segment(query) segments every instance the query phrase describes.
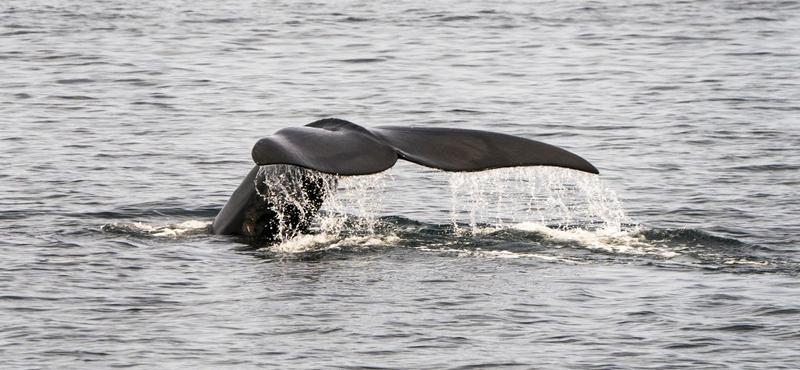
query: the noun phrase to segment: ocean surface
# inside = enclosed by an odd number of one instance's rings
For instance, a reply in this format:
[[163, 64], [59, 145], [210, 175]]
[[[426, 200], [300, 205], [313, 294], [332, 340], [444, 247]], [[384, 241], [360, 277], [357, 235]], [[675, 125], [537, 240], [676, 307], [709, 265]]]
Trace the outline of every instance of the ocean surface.
[[[306, 369], [798, 369], [800, 357], [800, 1], [331, 1], [15, 1], [0, 2], [0, 369], [232, 369], [275, 368]], [[308, 235], [273, 243], [262, 239], [211, 235], [208, 225], [252, 166], [249, 150], [260, 137], [327, 117], [340, 117], [364, 126], [397, 125], [483, 129], [543, 141], [575, 152], [599, 167], [600, 176], [553, 168], [514, 168], [468, 174], [446, 173], [404, 162], [377, 176], [342, 178]]]

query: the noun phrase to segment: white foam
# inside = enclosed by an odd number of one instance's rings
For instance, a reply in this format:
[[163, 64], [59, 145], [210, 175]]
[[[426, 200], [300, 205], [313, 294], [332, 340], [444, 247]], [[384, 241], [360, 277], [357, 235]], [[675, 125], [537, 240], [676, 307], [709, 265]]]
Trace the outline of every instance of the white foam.
[[602, 228], [591, 230], [577, 228], [571, 229], [556, 229], [535, 223], [520, 223], [511, 227], [518, 230], [537, 232], [544, 236], [551, 246], [577, 246], [613, 253], [637, 255], [657, 255], [663, 258], [673, 258], [679, 255], [678, 251], [663, 245], [655, 244], [647, 240], [641, 235], [639, 227], [628, 229]]
[[400, 238], [393, 235], [377, 235], [375, 234], [363, 236], [342, 236], [334, 234], [302, 234], [293, 238], [265, 248], [267, 250], [279, 253], [299, 253], [311, 251], [328, 250], [337, 250], [344, 246], [352, 247], [355, 246], [367, 246], [371, 247], [382, 246], [391, 246], [396, 245]]
[[211, 222], [194, 220], [189, 220], [176, 224], [152, 225], [140, 222], [136, 222], [127, 224], [112, 223], [103, 226], [103, 230], [119, 230], [130, 233], [146, 235], [155, 237], [174, 238], [178, 238], [207, 233], [211, 225]]
[[[675, 251], [649, 243], [638, 232], [637, 228], [624, 228], [630, 223], [616, 194], [595, 175], [566, 169], [547, 167], [516, 167], [469, 173], [445, 173], [449, 181], [451, 198], [451, 220], [457, 234], [470, 233], [474, 235], [491, 233], [507, 228], [536, 232], [544, 236], [554, 246], [577, 246], [614, 253], [637, 254], [655, 254], [669, 259], [678, 255]], [[328, 193], [320, 215], [312, 226], [313, 235], [300, 235], [294, 238], [285, 238], [270, 250], [291, 253], [323, 248], [337, 248], [343, 245], [381, 244], [391, 243], [395, 237], [375, 234], [387, 181], [394, 178], [388, 173], [384, 172], [375, 175], [342, 177], [320, 174], [316, 176], [330, 177], [325, 180]], [[462, 253], [513, 258], [514, 253], [493, 251], [466, 251]], [[341, 236], [354, 233], [360, 236]], [[458, 227], [468, 223], [468, 228]]]
[[459, 258], [476, 258], [507, 259], [533, 258], [549, 262], [553, 262], [577, 264], [585, 264], [588, 262], [568, 257], [543, 254], [539, 253], [519, 252], [500, 250], [486, 250], [479, 248], [473, 250], [452, 248], [441, 248], [419, 247], [416, 249], [428, 253], [442, 254]]
[[727, 260], [723, 263], [726, 265], [746, 265], [763, 266], [770, 265], [769, 261], [751, 261], [744, 259], [729, 259], [731, 260]]

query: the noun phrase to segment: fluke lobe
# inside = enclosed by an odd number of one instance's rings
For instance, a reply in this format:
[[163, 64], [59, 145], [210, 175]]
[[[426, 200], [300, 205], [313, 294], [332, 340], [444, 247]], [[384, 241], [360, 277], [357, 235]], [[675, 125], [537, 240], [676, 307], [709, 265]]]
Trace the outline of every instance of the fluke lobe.
[[518, 166], [555, 166], [599, 174], [598, 170], [586, 160], [566, 150], [544, 143], [516, 136], [479, 130], [463, 129], [384, 126], [368, 129], [345, 120], [328, 118], [300, 127], [285, 128], [270, 136], [260, 139], [253, 148], [252, 155], [256, 165], [245, 178], [216, 217], [212, 225], [215, 234], [275, 237], [290, 237], [306, 229], [322, 204], [328, 185], [316, 172], [345, 176], [373, 174], [390, 168], [400, 159], [441, 170], [466, 172]]

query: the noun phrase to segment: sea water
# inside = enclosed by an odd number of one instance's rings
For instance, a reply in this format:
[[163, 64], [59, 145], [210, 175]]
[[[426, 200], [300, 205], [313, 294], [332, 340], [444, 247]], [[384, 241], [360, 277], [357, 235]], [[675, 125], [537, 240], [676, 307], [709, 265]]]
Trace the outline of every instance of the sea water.
[[[537, 1], [385, 2], [53, 1], [19, 0], [0, 5], [0, 317], [0, 368], [345, 368], [752, 369], [800, 367], [799, 237], [800, 233], [800, 107], [800, 3], [793, 1]], [[308, 233], [278, 242], [211, 234], [207, 227], [252, 166], [250, 150], [259, 137], [326, 117], [339, 117], [367, 127], [390, 125], [467, 128], [507, 133], [553, 144], [581, 155], [601, 170], [599, 176], [552, 168], [502, 169], [479, 173], [445, 173], [401, 161], [388, 172], [362, 178], [340, 178]]]

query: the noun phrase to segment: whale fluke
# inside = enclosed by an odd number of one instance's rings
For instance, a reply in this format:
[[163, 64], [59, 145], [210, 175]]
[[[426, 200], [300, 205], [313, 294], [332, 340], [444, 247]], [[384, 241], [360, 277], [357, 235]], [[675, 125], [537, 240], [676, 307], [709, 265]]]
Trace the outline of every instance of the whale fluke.
[[368, 129], [341, 119], [330, 118], [317, 121], [303, 127], [288, 128], [277, 131], [273, 136], [260, 139], [253, 148], [252, 156], [256, 164], [291, 164], [316, 170], [325, 173], [343, 175], [362, 175], [380, 172], [392, 167], [399, 158], [422, 165], [447, 171], [478, 171], [504, 167], [527, 166], [555, 166], [598, 174], [598, 170], [586, 160], [566, 150], [537, 141], [510, 135], [485, 131], [465, 129], [386, 126]]
[[555, 166], [598, 174], [598, 170], [586, 160], [568, 151], [545, 143], [510, 135], [469, 129], [432, 128], [385, 126], [368, 129], [341, 119], [328, 118], [300, 127], [286, 128], [258, 141], [251, 152], [256, 165], [237, 188], [213, 222], [212, 227], [215, 234], [231, 234], [251, 236], [290, 237], [306, 229], [322, 204], [327, 187], [322, 179], [313, 171], [344, 176], [373, 174], [390, 168], [400, 159], [446, 171], [476, 171], [515, 166]]
[[255, 145], [252, 151], [252, 157], [257, 165], [278, 164], [290, 164], [316, 170], [325, 173], [343, 175], [360, 175], [371, 174], [383, 171], [393, 166], [398, 158], [395, 150], [367, 129], [344, 120], [336, 119], [323, 119], [302, 127], [296, 127], [281, 129], [272, 136], [260, 139]]
[[468, 172], [507, 167], [526, 166], [553, 166], [573, 169], [598, 174], [598, 170], [586, 160], [566, 150], [537, 141], [505, 134], [469, 129], [398, 127], [378, 127], [373, 131], [395, 149], [399, 158], [422, 165], [448, 171], [459, 171]]

